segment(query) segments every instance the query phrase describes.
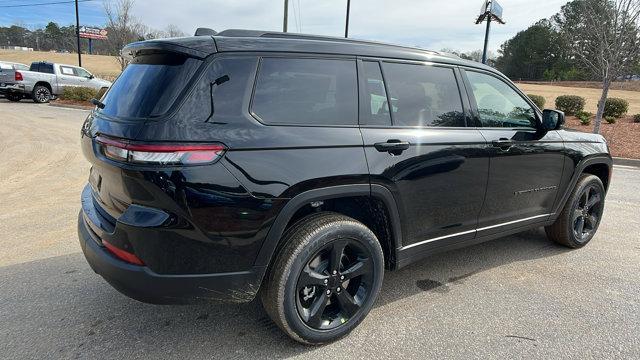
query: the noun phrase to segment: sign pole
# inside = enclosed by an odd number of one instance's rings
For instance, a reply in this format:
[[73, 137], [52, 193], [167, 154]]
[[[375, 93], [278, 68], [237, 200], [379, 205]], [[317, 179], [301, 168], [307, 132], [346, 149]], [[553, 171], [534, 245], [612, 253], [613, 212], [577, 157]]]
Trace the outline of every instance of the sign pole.
[[78, 66], [82, 67], [81, 51], [80, 34], [79, 21], [78, 0], [75, 0], [75, 4], [76, 24], [76, 33], [77, 41], [78, 61]]
[[347, 0], [346, 18], [345, 29], [345, 38], [348, 38], [349, 20], [350, 12], [350, 0]]
[[284, 9], [283, 28], [283, 32], [285, 33], [287, 32], [288, 24], [288, 0], [284, 0]]
[[488, 44], [490, 31], [491, 17], [491, 13], [489, 10], [489, 16], [487, 16], [487, 21], [485, 37], [484, 44], [483, 54], [482, 59], [482, 63], [485, 64], [487, 63], [487, 58]]

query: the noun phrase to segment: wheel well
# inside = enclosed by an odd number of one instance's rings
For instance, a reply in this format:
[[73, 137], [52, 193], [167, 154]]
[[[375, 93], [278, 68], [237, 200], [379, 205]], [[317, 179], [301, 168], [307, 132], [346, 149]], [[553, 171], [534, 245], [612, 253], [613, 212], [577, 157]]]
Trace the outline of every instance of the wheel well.
[[34, 88], [39, 85], [44, 86], [48, 88], [50, 92], [52, 92], [52, 88], [50, 84], [46, 82], [42, 81], [38, 82], [34, 85]]
[[285, 231], [300, 219], [312, 213], [324, 211], [329, 211], [348, 216], [362, 223], [366, 226], [375, 234], [379, 241], [383, 251], [385, 263], [385, 268], [394, 270], [396, 261], [395, 257], [393, 233], [393, 226], [389, 212], [383, 201], [373, 197], [363, 196], [354, 196], [352, 197], [343, 197], [318, 201], [313, 201], [303, 206], [295, 212], [286, 226]]
[[610, 170], [608, 165], [603, 163], [598, 163], [600, 164], [595, 164], [587, 166], [583, 171], [583, 173], [588, 173], [599, 177], [603, 184], [606, 192], [609, 185], [609, 180]]

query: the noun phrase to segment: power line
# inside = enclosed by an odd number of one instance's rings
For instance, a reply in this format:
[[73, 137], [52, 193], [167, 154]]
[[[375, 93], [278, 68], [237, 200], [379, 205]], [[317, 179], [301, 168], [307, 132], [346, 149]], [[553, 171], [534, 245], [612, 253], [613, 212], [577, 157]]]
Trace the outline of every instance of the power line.
[[[75, 0], [70, 0], [72, 1], [62, 1], [52, 2], [34, 3], [28, 4], [8, 5], [0, 5], [0, 8], [12, 8], [25, 7], [36, 6], [51, 5], [64, 4], [68, 4], [75, 3]], [[78, 2], [83, 2], [96, 1], [98, 0], [78, 0]]]

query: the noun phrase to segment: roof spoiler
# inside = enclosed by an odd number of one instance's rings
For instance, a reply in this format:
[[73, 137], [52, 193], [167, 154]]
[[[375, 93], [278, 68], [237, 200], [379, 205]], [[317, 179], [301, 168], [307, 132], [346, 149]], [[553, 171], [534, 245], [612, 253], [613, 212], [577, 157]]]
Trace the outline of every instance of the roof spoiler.
[[194, 36], [213, 36], [217, 34], [218, 33], [214, 30], [209, 28], [197, 28], [196, 32], [195, 32]]

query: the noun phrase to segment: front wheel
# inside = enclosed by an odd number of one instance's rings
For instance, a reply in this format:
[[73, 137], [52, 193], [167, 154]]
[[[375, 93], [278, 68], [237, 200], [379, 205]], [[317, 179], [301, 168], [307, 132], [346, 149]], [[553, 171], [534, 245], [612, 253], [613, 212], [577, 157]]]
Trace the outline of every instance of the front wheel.
[[325, 212], [311, 215], [298, 221], [286, 234], [283, 240], [285, 244], [277, 256], [263, 286], [261, 297], [264, 308], [275, 323], [286, 333], [295, 340], [306, 344], [321, 344], [341, 338], [354, 329], [365, 317], [371, 309], [381, 287], [384, 270], [384, 262], [382, 249], [375, 235], [363, 224], [351, 218], [338, 214]]
[[555, 222], [551, 225], [545, 228], [548, 238], [558, 243], [571, 248], [579, 248], [584, 246], [592, 239], [596, 232], [601, 220], [604, 208], [605, 192], [602, 182], [597, 176], [589, 174], [583, 174], [578, 180], [574, 189], [563, 210]]
[[37, 103], [48, 103], [51, 99], [52, 98], [52, 94], [48, 87], [42, 85], [38, 85], [34, 87], [32, 94], [33, 101]]

